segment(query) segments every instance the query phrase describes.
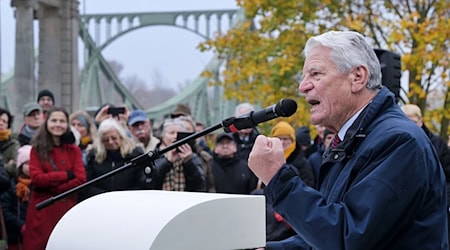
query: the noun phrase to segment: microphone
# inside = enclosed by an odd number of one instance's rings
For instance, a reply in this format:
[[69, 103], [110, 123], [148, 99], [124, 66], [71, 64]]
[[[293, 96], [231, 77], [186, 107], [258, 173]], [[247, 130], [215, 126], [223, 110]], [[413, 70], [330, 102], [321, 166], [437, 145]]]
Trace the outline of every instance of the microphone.
[[271, 120], [278, 117], [288, 117], [292, 115], [296, 112], [297, 108], [297, 104], [294, 100], [290, 99], [281, 99], [278, 103], [268, 107], [262, 110], [256, 111], [252, 111], [248, 113], [238, 117], [233, 117], [226, 119], [222, 121], [222, 125], [225, 132], [237, 132], [238, 130], [255, 127], [257, 124]]

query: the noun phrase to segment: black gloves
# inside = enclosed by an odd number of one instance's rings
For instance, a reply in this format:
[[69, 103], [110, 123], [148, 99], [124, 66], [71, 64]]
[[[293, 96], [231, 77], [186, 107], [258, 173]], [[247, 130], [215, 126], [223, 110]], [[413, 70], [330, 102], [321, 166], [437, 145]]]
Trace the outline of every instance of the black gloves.
[[66, 171], [67, 173], [68, 179], [70, 180], [75, 178], [75, 177], [74, 173], [70, 170]]

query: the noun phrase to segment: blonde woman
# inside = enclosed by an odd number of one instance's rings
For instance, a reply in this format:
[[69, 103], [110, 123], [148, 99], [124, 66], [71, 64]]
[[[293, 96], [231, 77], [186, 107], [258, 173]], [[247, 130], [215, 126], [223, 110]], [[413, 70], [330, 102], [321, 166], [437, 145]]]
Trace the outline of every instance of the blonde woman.
[[[127, 134], [125, 129], [116, 119], [108, 118], [102, 121], [98, 129], [96, 138], [94, 139], [93, 148], [87, 154], [86, 172], [88, 181], [94, 179], [120, 167], [143, 152], [142, 148], [137, 146]], [[90, 186], [83, 192], [82, 199], [84, 199], [104, 192], [124, 190], [133, 190], [140, 189], [139, 181], [143, 175], [143, 169], [139, 167], [130, 167], [122, 172], [98, 182]]]

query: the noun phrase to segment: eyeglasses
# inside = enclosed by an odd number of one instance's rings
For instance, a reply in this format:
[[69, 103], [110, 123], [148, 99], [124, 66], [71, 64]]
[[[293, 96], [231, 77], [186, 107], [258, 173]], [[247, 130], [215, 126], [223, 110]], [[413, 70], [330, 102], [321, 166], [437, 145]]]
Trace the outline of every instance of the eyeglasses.
[[115, 142], [119, 140], [119, 137], [115, 136], [110, 136], [112, 137], [106, 137], [101, 139], [102, 143], [109, 143], [107, 142], [111, 141]]

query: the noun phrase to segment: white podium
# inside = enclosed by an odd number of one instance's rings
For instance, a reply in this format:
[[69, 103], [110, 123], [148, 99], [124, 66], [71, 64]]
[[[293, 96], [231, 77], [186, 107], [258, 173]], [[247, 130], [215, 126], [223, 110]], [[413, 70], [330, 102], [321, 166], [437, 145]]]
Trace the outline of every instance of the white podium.
[[78, 204], [66, 213], [57, 224], [50, 236], [46, 249], [51, 250], [69, 249], [80, 250], [96, 249], [171, 250], [180, 249], [187, 250], [240, 249], [261, 247], [265, 245], [265, 198], [261, 195], [239, 195], [185, 192], [151, 191], [122, 191], [107, 193], [95, 196]]

